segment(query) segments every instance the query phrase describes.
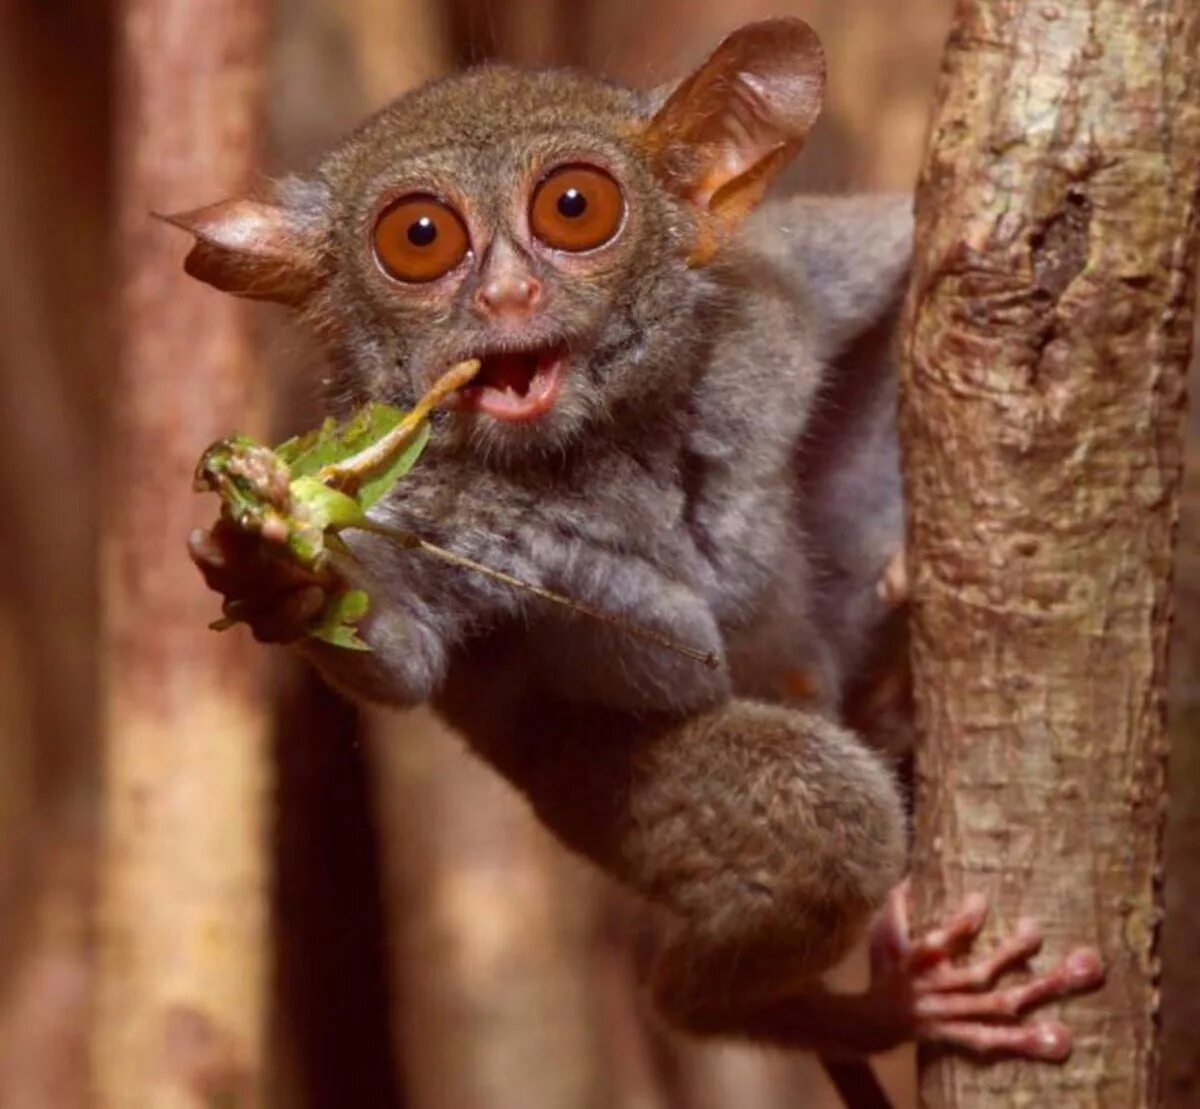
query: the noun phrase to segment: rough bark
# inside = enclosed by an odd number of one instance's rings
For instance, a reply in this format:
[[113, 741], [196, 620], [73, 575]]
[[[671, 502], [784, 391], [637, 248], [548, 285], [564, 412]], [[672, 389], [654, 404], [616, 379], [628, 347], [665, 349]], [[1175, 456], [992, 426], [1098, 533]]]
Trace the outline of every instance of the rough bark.
[[919, 722], [917, 864], [924, 907], [942, 906], [969, 888], [991, 894], [997, 924], [1034, 914], [1044, 923], [1050, 957], [1080, 942], [1099, 945], [1109, 973], [1103, 992], [1068, 1003], [1076, 1053], [1065, 1068], [1009, 1063], [982, 1067], [947, 1057], [924, 1059], [922, 1093], [927, 1105], [1150, 1106], [1159, 1096], [1157, 1027], [1161, 841], [1166, 797], [1164, 711], [1172, 546], [1178, 510], [1184, 388], [1195, 286], [1200, 130], [1200, 8], [1190, 0], [962, 0], [949, 41], [934, 132], [918, 194], [918, 251], [908, 310], [902, 406], [914, 599], [914, 658]]
[[192, 527], [210, 522], [214, 505], [190, 493], [191, 470], [205, 444], [235, 427], [261, 432], [250, 417], [253, 367], [243, 313], [235, 303], [185, 279], [179, 268], [186, 244], [148, 213], [193, 207], [247, 187], [254, 158], [264, 23], [261, 0], [218, 0], [202, 5], [164, 0], [124, 0], [118, 23], [118, 372], [109, 394], [114, 420], [108, 457], [102, 564], [106, 805], [101, 881], [100, 988], [93, 1037], [94, 1104], [105, 1109], [251, 1105], [257, 1101], [263, 1016], [265, 928], [264, 823], [268, 711], [260, 680], [263, 655], [240, 630], [218, 636], [205, 629], [217, 609], [185, 555], [184, 540]]

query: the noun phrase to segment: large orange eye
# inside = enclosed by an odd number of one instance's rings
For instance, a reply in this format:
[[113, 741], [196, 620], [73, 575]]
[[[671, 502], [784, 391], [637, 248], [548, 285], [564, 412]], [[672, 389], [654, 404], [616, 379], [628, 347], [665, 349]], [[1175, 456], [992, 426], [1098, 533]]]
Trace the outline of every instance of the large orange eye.
[[531, 229], [543, 242], [557, 249], [578, 252], [594, 249], [611, 240], [620, 228], [624, 211], [624, 200], [620, 187], [612, 177], [600, 169], [581, 165], [569, 165], [557, 169], [541, 182], [533, 196], [530, 214]]
[[464, 257], [470, 246], [468, 235], [461, 219], [455, 211], [433, 196], [418, 194], [403, 197], [384, 210], [374, 228], [374, 250], [379, 263], [386, 273], [398, 280], [408, 282], [427, 282], [437, 279], [455, 267]]

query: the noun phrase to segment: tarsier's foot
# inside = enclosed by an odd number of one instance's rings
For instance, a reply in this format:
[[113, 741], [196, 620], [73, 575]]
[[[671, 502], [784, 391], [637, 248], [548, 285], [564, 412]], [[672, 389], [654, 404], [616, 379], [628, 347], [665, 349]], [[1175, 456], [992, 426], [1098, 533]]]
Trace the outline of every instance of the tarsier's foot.
[[977, 1054], [1000, 1054], [1054, 1062], [1065, 1060], [1072, 1050], [1071, 1032], [1058, 1021], [1018, 1023], [1021, 1014], [1045, 1002], [1098, 987], [1104, 978], [1100, 956], [1094, 949], [1077, 948], [1051, 968], [1015, 985], [996, 985], [998, 978], [1023, 966], [1040, 948], [1043, 940], [1036, 922], [1024, 918], [991, 954], [952, 966], [951, 958], [969, 953], [985, 921], [989, 903], [982, 894], [971, 894], [939, 927], [913, 938], [908, 921], [909, 884], [907, 880], [893, 890], [875, 922], [871, 937], [872, 995], [893, 1012], [894, 1019], [907, 1025], [908, 1036], [923, 1042], [942, 1044]]
[[209, 529], [196, 529], [188, 539], [189, 553], [211, 588], [225, 597], [223, 612], [227, 618], [247, 623], [255, 637], [264, 642], [288, 643], [303, 638], [323, 608], [335, 579], [310, 573], [288, 556], [282, 546], [268, 539], [244, 532], [223, 519]]

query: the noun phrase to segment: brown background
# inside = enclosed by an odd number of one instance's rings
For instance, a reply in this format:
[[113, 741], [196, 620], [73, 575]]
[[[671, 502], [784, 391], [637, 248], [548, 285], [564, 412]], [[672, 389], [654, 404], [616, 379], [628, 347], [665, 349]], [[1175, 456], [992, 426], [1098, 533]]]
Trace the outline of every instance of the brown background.
[[[601, 1107], [714, 1109], [825, 1104], [824, 1079], [808, 1061], [734, 1048], [694, 1047], [662, 1034], [645, 1012], [630, 969], [638, 931], [630, 906], [548, 841], [510, 794], [423, 714], [362, 716], [281, 656], [274, 667], [276, 709], [272, 988], [268, 1101], [275, 1106]], [[0, 548], [0, 1107], [84, 1106], [84, 1040], [93, 981], [91, 913], [99, 788], [97, 738], [97, 538], [107, 503], [122, 496], [121, 482], [100, 477], [112, 378], [112, 8], [98, 0], [10, 0], [0, 8], [0, 496], [4, 541]], [[916, 175], [951, 0], [817, 0], [789, 3], [722, 0], [276, 0], [271, 19], [268, 173], [303, 167], [367, 111], [426, 77], [489, 58], [579, 65], [645, 85], [680, 73], [735, 24], [768, 14], [801, 14], [819, 29], [830, 53], [830, 106], [792, 184], [814, 189], [909, 189]], [[1200, 468], [1187, 484], [1178, 588], [1166, 975], [1169, 1098], [1180, 1107], [1200, 1095], [1194, 1031], [1200, 994], [1200, 908], [1195, 895], [1200, 856]], [[312, 418], [320, 368], [281, 316], [259, 310], [262, 381], [273, 393], [280, 432]], [[899, 1099], [909, 1097], [909, 1061], [903, 1053], [884, 1068]], [[179, 211], [217, 198], [185, 195], [161, 198], [161, 208]], [[1200, 464], [1200, 430], [1194, 417], [1191, 459]]]

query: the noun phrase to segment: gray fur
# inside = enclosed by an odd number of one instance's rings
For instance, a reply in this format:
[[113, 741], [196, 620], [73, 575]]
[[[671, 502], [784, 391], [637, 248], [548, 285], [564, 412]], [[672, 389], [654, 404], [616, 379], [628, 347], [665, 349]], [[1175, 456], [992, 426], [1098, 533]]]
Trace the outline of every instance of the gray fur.
[[[469, 308], [496, 240], [516, 251], [549, 292], [544, 310], [522, 339], [567, 339], [571, 368], [555, 410], [534, 425], [507, 426], [444, 412], [422, 461], [373, 515], [455, 551], [722, 657], [717, 671], [372, 535], [352, 541], [374, 603], [364, 631], [374, 650], [364, 655], [311, 644], [304, 648], [330, 680], [353, 695], [400, 705], [432, 700], [481, 754], [513, 781], [562, 839], [668, 910], [679, 934], [660, 964], [657, 993], [666, 1011], [690, 1028], [725, 1031], [771, 978], [794, 987], [833, 960], [899, 876], [905, 846], [900, 802], [886, 765], [832, 719], [882, 613], [873, 597], [882, 564], [901, 539], [891, 377], [882, 333], [897, 303], [908, 262], [907, 199], [769, 201], [704, 267], [688, 263], [700, 215], [663, 184], [639, 139], [649, 119], [649, 98], [579, 75], [490, 67], [423, 88], [373, 117], [323, 163], [313, 182], [291, 184], [279, 196], [318, 258], [323, 280], [303, 313], [329, 347], [342, 406], [371, 398], [406, 404], [453, 361], [511, 341]], [[629, 201], [625, 231], [597, 260], [563, 264], [526, 241], [521, 205], [542, 166], [563, 157], [604, 163], [623, 184]], [[399, 188], [436, 192], [457, 200], [479, 256], [441, 289], [398, 293], [379, 272], [365, 246], [380, 198]], [[805, 709], [777, 707], [793, 674], [808, 674], [813, 692]], [[697, 967], [717, 992], [693, 989]]]

